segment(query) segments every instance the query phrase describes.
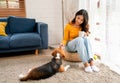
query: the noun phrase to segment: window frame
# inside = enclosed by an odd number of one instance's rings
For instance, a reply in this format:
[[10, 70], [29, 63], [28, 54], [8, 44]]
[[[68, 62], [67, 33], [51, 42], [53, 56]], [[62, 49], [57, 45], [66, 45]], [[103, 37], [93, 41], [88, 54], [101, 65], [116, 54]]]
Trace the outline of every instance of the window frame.
[[10, 0], [5, 0], [6, 2], [6, 7], [0, 7], [0, 17], [4, 17], [13, 16], [26, 17], [25, 3], [25, 0], [18, 0], [19, 6], [15, 8], [16, 7], [9, 7], [8, 2]]

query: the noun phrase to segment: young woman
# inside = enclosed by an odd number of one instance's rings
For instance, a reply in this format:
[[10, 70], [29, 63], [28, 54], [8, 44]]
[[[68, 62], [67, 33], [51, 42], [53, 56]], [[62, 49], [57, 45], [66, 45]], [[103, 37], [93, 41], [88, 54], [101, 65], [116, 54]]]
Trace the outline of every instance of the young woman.
[[[97, 67], [94, 65], [93, 56], [91, 45], [88, 37], [90, 32], [89, 33], [89, 28], [88, 21], [89, 19], [87, 11], [83, 9], [82, 9], [77, 12], [76, 13], [74, 19], [66, 25], [64, 32], [64, 37], [62, 42], [60, 46], [65, 46], [65, 49], [68, 51], [73, 52], [77, 52], [79, 54], [80, 58], [82, 61], [84, 65], [86, 73], [87, 72], [93, 72], [93, 71], [97, 72], [99, 71], [98, 67]], [[84, 31], [84, 35], [83, 37], [78, 35], [80, 34], [78, 33], [82, 32]]]

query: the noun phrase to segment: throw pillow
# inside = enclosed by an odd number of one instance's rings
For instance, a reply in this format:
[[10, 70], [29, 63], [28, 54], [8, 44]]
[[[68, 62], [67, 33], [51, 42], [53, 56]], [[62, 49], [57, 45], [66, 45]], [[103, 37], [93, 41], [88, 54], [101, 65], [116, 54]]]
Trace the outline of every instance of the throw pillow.
[[0, 22], [0, 35], [3, 36], [7, 36], [6, 31], [5, 33], [5, 28], [7, 24], [7, 22]]

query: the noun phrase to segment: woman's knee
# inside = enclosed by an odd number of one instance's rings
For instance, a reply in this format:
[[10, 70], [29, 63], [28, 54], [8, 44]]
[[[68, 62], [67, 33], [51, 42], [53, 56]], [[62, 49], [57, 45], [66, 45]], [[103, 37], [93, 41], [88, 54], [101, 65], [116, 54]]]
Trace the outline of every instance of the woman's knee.
[[78, 37], [77, 42], [81, 42], [79, 43], [84, 42], [84, 39], [82, 37]]
[[87, 37], [84, 37], [84, 40], [89, 40], [91, 38]]

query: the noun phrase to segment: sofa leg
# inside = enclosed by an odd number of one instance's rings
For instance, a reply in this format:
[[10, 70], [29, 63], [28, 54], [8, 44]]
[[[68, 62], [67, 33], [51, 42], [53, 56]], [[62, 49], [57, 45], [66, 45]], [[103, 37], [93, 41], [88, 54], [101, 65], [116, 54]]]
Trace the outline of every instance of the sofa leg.
[[35, 55], [38, 55], [39, 51], [37, 48], [35, 51]]

